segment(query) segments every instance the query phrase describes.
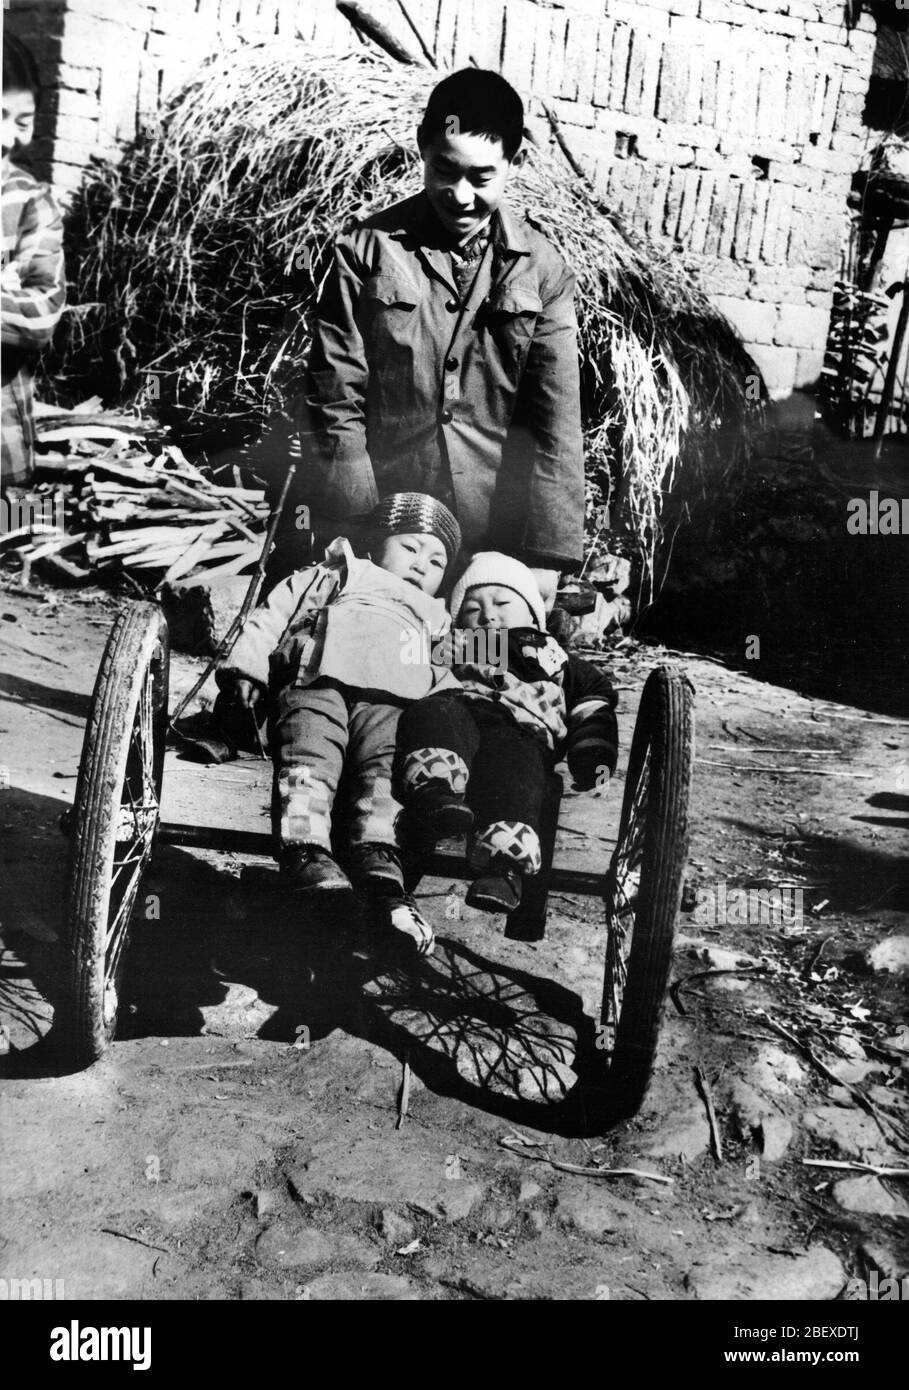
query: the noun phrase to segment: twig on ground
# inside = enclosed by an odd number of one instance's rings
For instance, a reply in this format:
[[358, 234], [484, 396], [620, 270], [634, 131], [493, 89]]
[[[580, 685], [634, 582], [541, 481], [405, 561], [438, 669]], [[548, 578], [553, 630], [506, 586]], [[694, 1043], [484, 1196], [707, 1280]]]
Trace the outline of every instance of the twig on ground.
[[816, 767], [776, 767], [772, 765], [742, 764], [727, 761], [698, 758], [696, 763], [703, 765], [728, 768], [736, 771], [753, 773], [758, 772], [792, 775], [815, 776], [836, 776], [849, 779], [873, 780], [874, 774], [851, 772], [839, 768], [827, 769]]
[[886, 1122], [902, 1141], [906, 1143], [906, 1134], [898, 1123], [882, 1112], [878, 1108], [859, 1088], [837, 1076], [813, 1051], [808, 1045], [773, 1020], [765, 1010], [760, 1010], [759, 1015], [773, 1031], [796, 1047], [817, 1070], [832, 1084], [845, 1087], [857, 1104], [873, 1118], [884, 1138], [890, 1141], [893, 1136], [884, 1128]]
[[405, 1053], [403, 1062], [402, 1077], [398, 1105], [398, 1115], [395, 1126], [396, 1130], [400, 1130], [408, 1113], [411, 1078], [411, 1071], [409, 1061], [409, 1053]]
[[134, 1243], [136, 1243], [146, 1248], [171, 1255], [173, 1252], [164, 1247], [159, 1246], [146, 1241], [138, 1237], [127, 1234], [111, 1228], [102, 1227], [100, 1232]]
[[714, 1155], [717, 1164], [723, 1164], [722, 1142], [710, 1084], [705, 1072], [700, 1066], [695, 1066], [694, 1073], [697, 1086], [705, 1105]]
[[807, 978], [814, 969], [827, 945], [836, 938], [831, 934], [821, 940], [811, 958], [805, 966], [803, 970], [803, 976]]
[[[655, 1182], [671, 1186], [675, 1180], [670, 1177], [632, 1168], [612, 1168], [578, 1165], [553, 1158], [541, 1145], [521, 1135], [505, 1135], [498, 1140], [500, 1146], [531, 1160], [545, 1162], [555, 1169], [572, 1174], [597, 1178], [628, 1177]], [[543, 1149], [543, 1152], [528, 1152], [533, 1149]]]
[[896, 1178], [909, 1178], [909, 1168], [892, 1168], [863, 1163], [862, 1162], [809, 1159], [802, 1159], [803, 1165], [808, 1166], [859, 1172], [879, 1177]]
[[769, 968], [762, 963], [757, 965], [726, 969], [712, 968], [691, 973], [679, 980], [674, 981], [670, 988], [669, 994], [672, 1001], [682, 1016], [686, 1016], [687, 1012], [681, 1003], [680, 994], [694, 981], [704, 978], [732, 975], [752, 974], [758, 972], [764, 972]]

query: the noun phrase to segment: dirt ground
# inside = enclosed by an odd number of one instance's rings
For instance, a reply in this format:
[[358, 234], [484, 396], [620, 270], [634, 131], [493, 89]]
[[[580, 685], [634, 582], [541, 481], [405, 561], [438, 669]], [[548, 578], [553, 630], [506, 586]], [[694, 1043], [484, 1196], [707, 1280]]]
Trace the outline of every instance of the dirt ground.
[[[697, 741], [690, 893], [680, 921], [674, 980], [685, 983], [668, 1005], [657, 1073], [643, 1112], [605, 1134], [583, 1104], [583, 1082], [596, 1064], [595, 1024], [603, 973], [603, 909], [596, 897], [555, 896], [543, 943], [506, 941], [500, 920], [463, 907], [463, 885], [426, 879], [419, 891], [441, 939], [428, 964], [392, 967], [348, 921], [291, 919], [285, 901], [241, 880], [242, 857], [162, 848], [135, 921], [117, 1039], [101, 1063], [74, 1072], [52, 1020], [68, 977], [62, 933], [65, 845], [57, 821], [72, 798], [89, 695], [117, 601], [99, 591], [73, 594], [0, 590], [0, 814], [3, 899], [0, 998], [4, 1026], [0, 1276], [64, 1280], [66, 1297], [173, 1299], [568, 1299], [657, 1300], [861, 1297], [865, 1282], [909, 1271], [906, 973], [909, 962], [909, 744], [906, 723], [777, 687], [713, 662], [626, 643], [609, 661], [619, 688], [624, 761], [643, 677], [659, 659], [679, 662], [696, 685]], [[566, 794], [556, 860], [567, 867], [605, 870], [620, 797], [617, 783], [606, 796]], [[783, 922], [737, 921], [738, 891], [788, 885], [793, 907]], [[589, 1177], [564, 1166], [634, 1168], [653, 1177]], [[199, 664], [175, 658], [173, 688], [186, 689]], [[705, 1076], [717, 1115], [714, 1140], [695, 1069]], [[232, 796], [230, 765], [212, 770], [219, 796]], [[398, 1120], [405, 1061], [411, 1077], [406, 1117]]]

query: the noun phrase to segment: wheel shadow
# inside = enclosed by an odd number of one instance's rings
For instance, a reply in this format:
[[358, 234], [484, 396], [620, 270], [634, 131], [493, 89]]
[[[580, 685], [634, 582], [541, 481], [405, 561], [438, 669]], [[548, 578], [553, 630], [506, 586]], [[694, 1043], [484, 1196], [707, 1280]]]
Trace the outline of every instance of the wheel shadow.
[[[162, 847], [137, 901], [119, 1001], [118, 1040], [187, 1036], [253, 1037], [294, 1044], [304, 1024], [311, 1045], [339, 1030], [386, 1049], [434, 1091], [515, 1123], [559, 1134], [603, 1133], [609, 1112], [590, 1087], [604, 1056], [596, 1050], [595, 1028], [576, 992], [527, 971], [491, 960], [459, 940], [441, 938], [431, 959], [407, 958], [373, 933], [363, 912], [300, 909], [288, 894], [248, 890], [230, 868], [172, 847]], [[70, 996], [69, 954], [63, 940], [42, 943], [20, 933], [14, 938], [21, 977], [19, 1003], [44, 1009], [44, 1034], [0, 1061], [6, 1077], [58, 1077], [74, 1071], [67, 1042], [66, 1005]], [[53, 874], [62, 895], [66, 846], [61, 836]]]

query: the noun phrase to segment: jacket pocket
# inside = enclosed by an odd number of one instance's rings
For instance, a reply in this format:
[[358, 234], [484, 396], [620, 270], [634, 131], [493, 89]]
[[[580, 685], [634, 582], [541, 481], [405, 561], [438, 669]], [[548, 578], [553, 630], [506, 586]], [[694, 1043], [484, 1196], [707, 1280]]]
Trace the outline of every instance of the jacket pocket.
[[513, 391], [517, 388], [543, 305], [539, 293], [531, 286], [508, 283], [498, 291], [493, 290], [482, 306], [477, 323], [481, 339], [486, 338], [487, 369], [494, 374], [502, 374], [500, 384]]

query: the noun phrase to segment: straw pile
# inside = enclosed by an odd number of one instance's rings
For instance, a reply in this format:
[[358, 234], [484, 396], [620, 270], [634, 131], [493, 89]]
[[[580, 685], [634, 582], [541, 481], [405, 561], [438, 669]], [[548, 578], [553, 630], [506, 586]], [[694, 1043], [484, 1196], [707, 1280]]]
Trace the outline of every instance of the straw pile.
[[[84, 306], [71, 321], [61, 373], [78, 390], [119, 379], [123, 397], [150, 400], [187, 440], [227, 443], [255, 436], [270, 417], [290, 414], [308, 349], [305, 316], [323, 276], [327, 244], [351, 220], [415, 192], [422, 178], [413, 135], [431, 83], [440, 75], [363, 51], [334, 57], [285, 41], [231, 51], [212, 60], [172, 102], [158, 127], [117, 167], [103, 167], [84, 198], [76, 228], [74, 302]], [[744, 377], [755, 368], [728, 324], [711, 306], [679, 255], [630, 238], [584, 184], [548, 132], [528, 145], [528, 158], [509, 183], [509, 201], [516, 213], [528, 208], [579, 275], [578, 294], [591, 518], [603, 501], [612, 503], [611, 547], [638, 554], [647, 599], [662, 502], [681, 464], [689, 473], [714, 467], [709, 444], [717, 425], [745, 419]]]

